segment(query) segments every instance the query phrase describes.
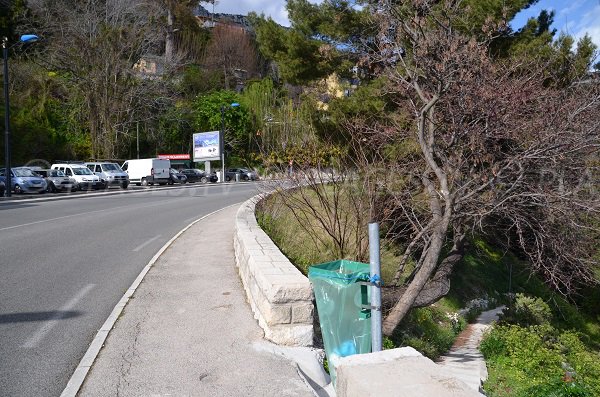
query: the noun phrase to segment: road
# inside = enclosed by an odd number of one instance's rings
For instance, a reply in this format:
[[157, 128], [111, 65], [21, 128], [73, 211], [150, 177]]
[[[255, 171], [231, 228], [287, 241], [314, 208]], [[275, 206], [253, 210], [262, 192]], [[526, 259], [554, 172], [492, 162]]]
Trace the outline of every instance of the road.
[[59, 396], [96, 333], [124, 293], [144, 267], [160, 248], [179, 231], [194, 220], [215, 210], [243, 201], [257, 193], [257, 185], [253, 183], [220, 185], [200, 185], [166, 189], [162, 188], [108, 195], [79, 195], [59, 200], [21, 200], [0, 202], [0, 396]]

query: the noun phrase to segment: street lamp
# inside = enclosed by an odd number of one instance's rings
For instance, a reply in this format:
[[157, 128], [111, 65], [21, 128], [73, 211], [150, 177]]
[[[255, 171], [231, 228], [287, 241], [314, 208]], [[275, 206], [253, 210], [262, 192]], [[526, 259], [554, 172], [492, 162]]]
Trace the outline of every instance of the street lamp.
[[[11, 139], [10, 135], [9, 92], [8, 61], [8, 38], [3, 36], [2, 41], [4, 68], [4, 87], [5, 109], [5, 158], [6, 180], [5, 197], [10, 197], [11, 195], [12, 184], [11, 175], [11, 150], [10, 145]], [[31, 34], [21, 35], [19, 42], [22, 43], [37, 41], [38, 36]]]
[[221, 127], [220, 148], [222, 168], [221, 181], [223, 184], [225, 181], [225, 154], [224, 150], [225, 128], [225, 111], [230, 108], [235, 108], [240, 106], [239, 103], [235, 102], [227, 106], [223, 106], [220, 108], [221, 112]]

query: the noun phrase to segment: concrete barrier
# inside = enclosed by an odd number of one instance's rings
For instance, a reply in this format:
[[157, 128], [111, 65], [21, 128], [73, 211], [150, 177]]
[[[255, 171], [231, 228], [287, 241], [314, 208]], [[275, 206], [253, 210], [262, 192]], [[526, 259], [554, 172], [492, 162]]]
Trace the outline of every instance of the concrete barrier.
[[312, 290], [308, 279], [285, 257], [257, 223], [255, 215], [255, 206], [260, 197], [255, 197], [242, 204], [237, 213], [234, 243], [236, 262], [242, 282], [252, 309], [260, 327], [265, 331], [265, 338], [277, 344], [289, 346], [313, 346], [313, 319], [314, 311]]
[[404, 347], [374, 353], [355, 355], [341, 358], [336, 370], [337, 377], [336, 388], [336, 397], [363, 397], [367, 396], [388, 397], [421, 397], [425, 396], [446, 397], [482, 397], [482, 395], [457, 378], [443, 367], [430, 360], [411, 347]]

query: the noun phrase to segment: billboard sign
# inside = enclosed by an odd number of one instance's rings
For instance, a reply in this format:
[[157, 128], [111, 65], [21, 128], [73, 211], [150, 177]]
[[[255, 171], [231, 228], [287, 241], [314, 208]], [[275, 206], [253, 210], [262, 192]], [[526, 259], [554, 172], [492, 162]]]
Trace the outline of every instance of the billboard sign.
[[195, 162], [215, 160], [220, 160], [220, 131], [212, 131], [210, 132], [206, 132], [193, 134], [193, 161]]

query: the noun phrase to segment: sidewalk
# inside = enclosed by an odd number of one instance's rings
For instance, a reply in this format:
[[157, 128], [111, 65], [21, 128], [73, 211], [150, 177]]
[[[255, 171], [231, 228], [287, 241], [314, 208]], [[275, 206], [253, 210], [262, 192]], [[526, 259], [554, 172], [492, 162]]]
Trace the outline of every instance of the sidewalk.
[[263, 339], [263, 334], [251, 312], [234, 261], [233, 243], [234, 221], [238, 207], [234, 206], [212, 215], [197, 223], [180, 236], [163, 254], [146, 275], [109, 335], [77, 396], [313, 396], [314, 394], [300, 376], [296, 364], [277, 353], [278, 349]]
[[485, 332], [498, 317], [505, 306], [501, 306], [481, 313], [474, 323], [467, 326], [458, 337], [454, 345], [447, 354], [443, 356], [438, 360], [438, 364], [444, 367], [445, 372], [461, 380], [475, 390], [480, 391], [482, 383], [487, 379], [487, 368], [482, 354], [479, 350], [479, 346]]

